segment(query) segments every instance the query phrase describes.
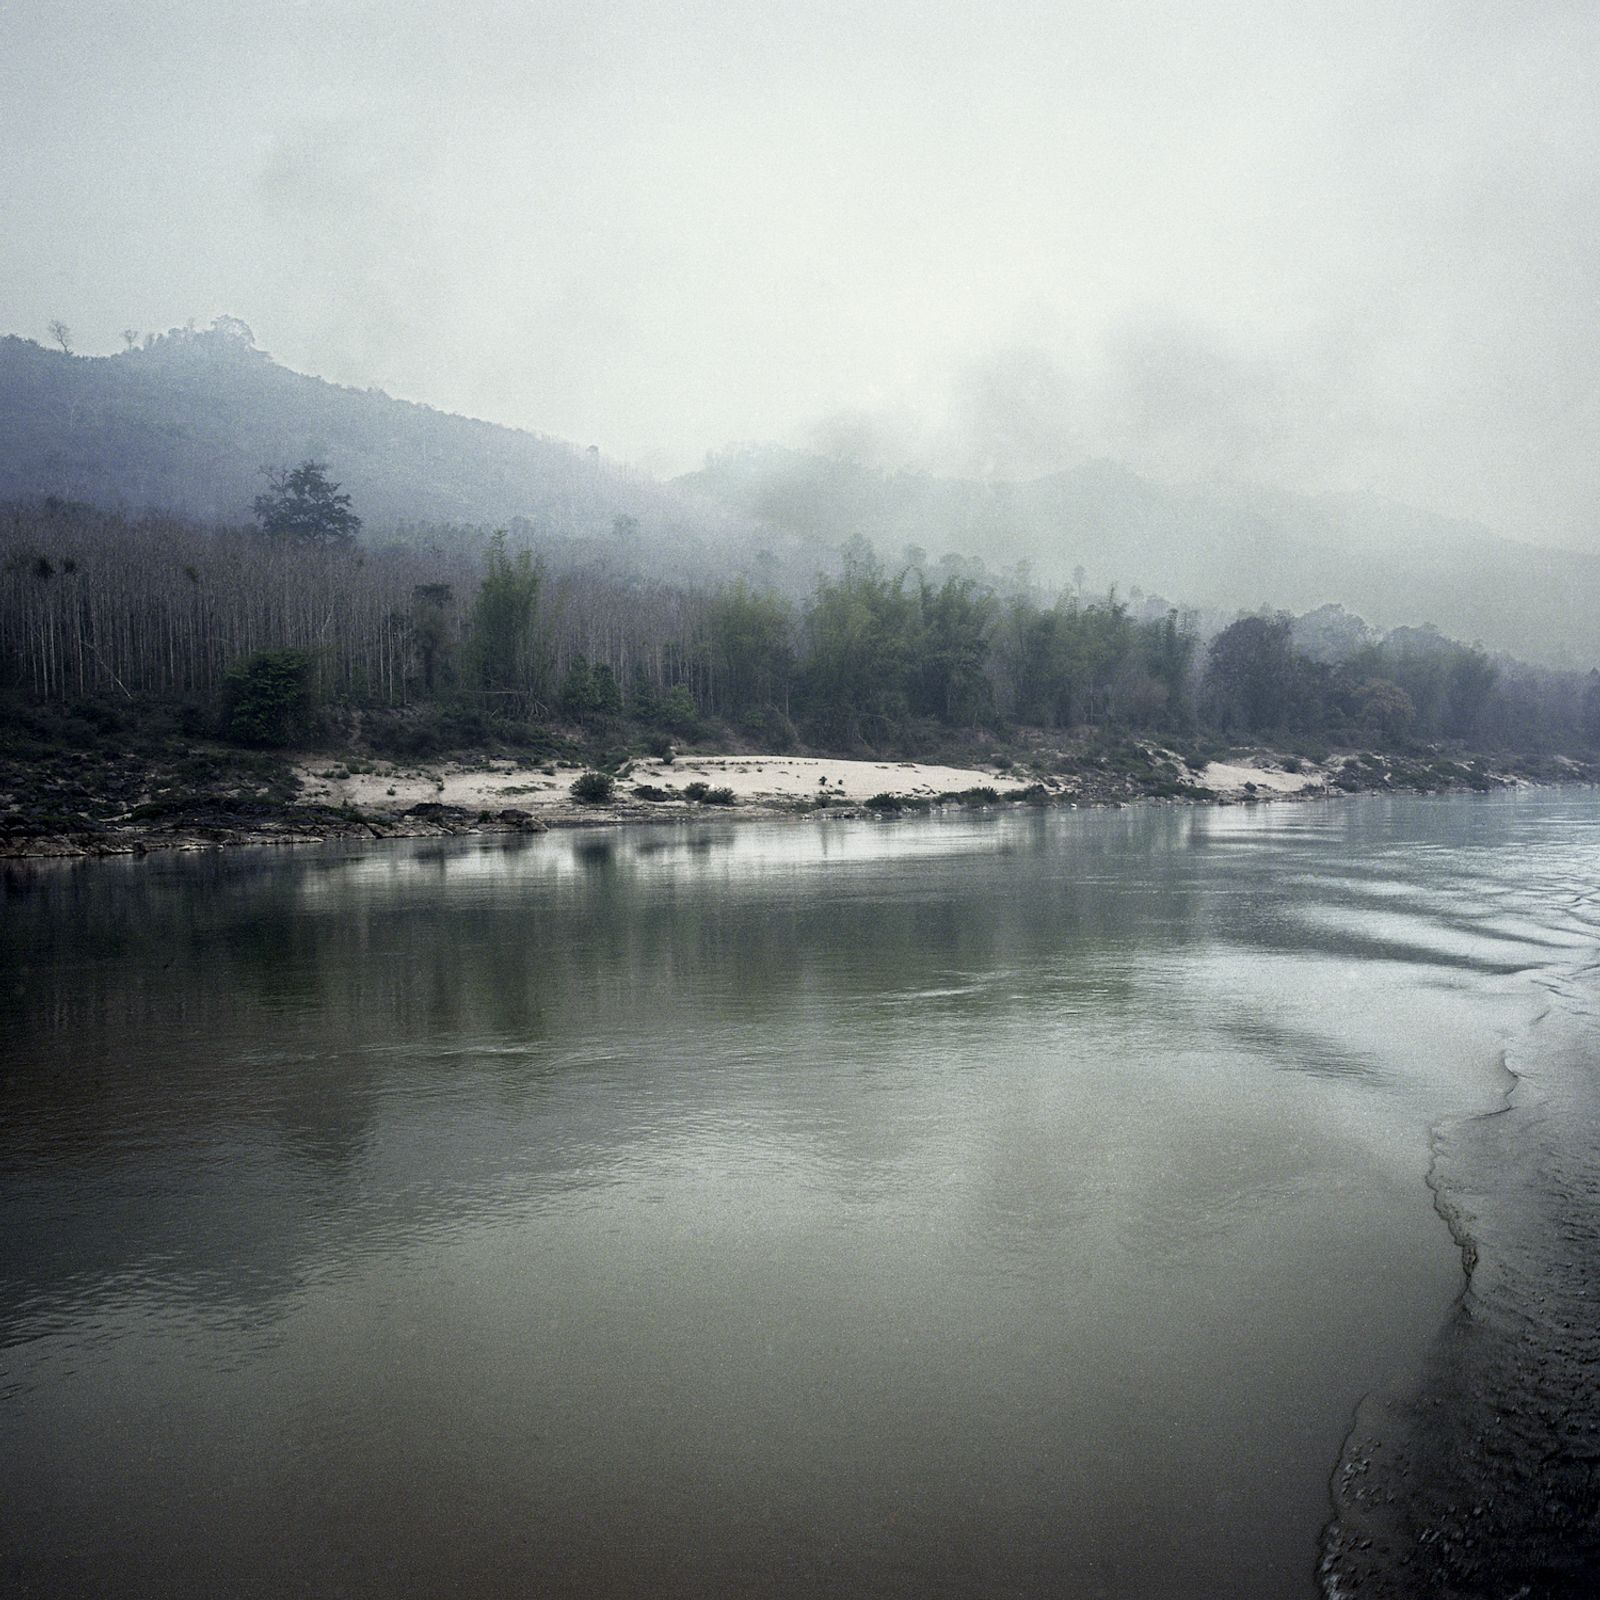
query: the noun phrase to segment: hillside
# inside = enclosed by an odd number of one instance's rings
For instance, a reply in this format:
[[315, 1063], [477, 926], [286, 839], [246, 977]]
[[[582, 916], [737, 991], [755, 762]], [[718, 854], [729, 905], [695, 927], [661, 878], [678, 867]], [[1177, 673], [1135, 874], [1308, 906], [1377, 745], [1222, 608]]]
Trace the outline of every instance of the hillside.
[[754, 549], [747, 520], [561, 441], [338, 385], [288, 370], [256, 348], [245, 324], [223, 317], [208, 331], [178, 330], [112, 357], [76, 357], [15, 337], [0, 338], [0, 499], [54, 495], [109, 508], [170, 511], [205, 521], [245, 522], [264, 483], [261, 469], [311, 458], [326, 459], [373, 535], [443, 525], [482, 527], [514, 524], [533, 542], [618, 542], [619, 525], [638, 565], [680, 564], [699, 550], [708, 558], [731, 540]]
[[1432, 622], [1449, 635], [1550, 665], [1592, 666], [1599, 658], [1600, 558], [1515, 544], [1484, 529], [1367, 496], [1306, 496], [1241, 484], [1165, 485], [1103, 459], [1030, 482], [1005, 482], [883, 472], [847, 461], [762, 444], [713, 454], [704, 469], [667, 484], [608, 462], [596, 450], [293, 373], [256, 348], [245, 324], [223, 317], [207, 331], [178, 330], [111, 357], [76, 357], [15, 337], [0, 338], [0, 499], [55, 496], [115, 509], [172, 511], [204, 521], [247, 522], [266, 468], [319, 457], [351, 494], [369, 540], [506, 526], [557, 565], [588, 563], [651, 577], [709, 581], [739, 573], [802, 594], [843, 542], [865, 536], [893, 563], [907, 547], [980, 559], [995, 573], [1025, 562], [1046, 585], [1069, 583], [1080, 570], [1090, 592], [1145, 590], [1222, 617], [1263, 604], [1303, 612], [1334, 602], [1359, 612], [1378, 629]]
[[919, 473], [885, 473], [850, 462], [768, 446], [744, 446], [719, 454], [677, 484], [743, 515], [810, 542], [835, 543], [858, 532], [892, 555], [913, 544], [933, 554], [979, 554], [994, 569], [1026, 561], [1044, 582], [1066, 582], [1081, 567], [1092, 590], [1142, 588], [1222, 612], [1268, 604], [1300, 612], [1340, 602], [1381, 628], [1431, 621], [1450, 635], [1551, 664], [1593, 665], [1600, 657], [1600, 558], [1515, 544], [1478, 527], [1366, 496], [1303, 496], [1239, 484], [1170, 487], [1103, 460], [1027, 483], [947, 479]]

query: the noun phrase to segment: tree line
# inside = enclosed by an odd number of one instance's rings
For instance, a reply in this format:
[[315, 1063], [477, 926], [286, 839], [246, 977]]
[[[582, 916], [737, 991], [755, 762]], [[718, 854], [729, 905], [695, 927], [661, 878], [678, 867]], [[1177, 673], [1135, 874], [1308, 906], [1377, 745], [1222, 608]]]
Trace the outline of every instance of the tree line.
[[[1590, 751], [1600, 744], [1600, 674], [1536, 670], [1421, 628], [1335, 637], [1279, 612], [1241, 617], [1203, 641], [1194, 615], [972, 575], [971, 564], [887, 566], [859, 541], [801, 598], [740, 581], [704, 586], [671, 583], [596, 565], [552, 572], [500, 534], [483, 546], [361, 543], [348, 500], [307, 465], [273, 479], [254, 528], [208, 526], [168, 516], [131, 517], [58, 501], [0, 506], [0, 686], [14, 699], [65, 706], [99, 697], [235, 708], [248, 738], [251, 664], [295, 703], [395, 711], [428, 706], [467, 710], [479, 728], [558, 720], [592, 729], [622, 719], [687, 735], [708, 721], [778, 748], [911, 750], [957, 731], [1110, 726], [1165, 736], [1374, 744], [1441, 739], [1486, 749]], [[253, 724], [259, 742], [274, 740], [271, 718]]]

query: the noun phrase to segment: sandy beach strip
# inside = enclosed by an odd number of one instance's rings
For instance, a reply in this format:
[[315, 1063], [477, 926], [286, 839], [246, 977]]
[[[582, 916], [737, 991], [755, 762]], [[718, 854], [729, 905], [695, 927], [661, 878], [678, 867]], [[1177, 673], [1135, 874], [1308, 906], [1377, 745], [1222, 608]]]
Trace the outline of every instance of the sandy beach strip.
[[[961, 768], [935, 764], [766, 755], [693, 756], [667, 761], [648, 759], [635, 763], [617, 785], [617, 798], [624, 801], [640, 783], [672, 796], [695, 782], [731, 791], [738, 802], [783, 804], [826, 797], [833, 803], [858, 804], [879, 793], [929, 798], [988, 786], [1002, 796], [1026, 788], [1028, 781], [987, 768]], [[371, 771], [351, 771], [339, 763], [309, 758], [295, 766], [303, 799], [328, 806], [351, 806], [363, 812], [398, 813], [416, 805], [432, 803], [473, 812], [516, 808], [537, 817], [543, 812], [566, 812], [574, 805], [570, 787], [582, 769], [573, 766], [531, 767], [506, 761], [465, 764], [451, 762], [382, 764]]]
[[[992, 787], [1001, 798], [1028, 788], [1035, 780], [989, 767], [959, 767], [922, 762], [770, 755], [684, 755], [670, 762], [650, 758], [633, 763], [616, 785], [616, 800], [625, 803], [641, 784], [667, 796], [657, 804], [692, 804], [681, 792], [693, 783], [729, 790], [739, 804], [784, 806], [825, 797], [831, 804], [858, 805], [878, 794], [935, 800], [941, 795]], [[570, 787], [582, 769], [575, 766], [532, 766], [511, 761], [380, 763], [367, 771], [353, 771], [336, 761], [308, 758], [296, 766], [303, 800], [331, 806], [351, 806], [365, 813], [396, 814], [428, 802], [473, 813], [514, 808], [533, 815], [569, 812], [574, 804]], [[1327, 771], [1311, 763], [1296, 773], [1268, 763], [1211, 763], [1187, 777], [1222, 798], [1274, 798], [1327, 789]], [[1070, 778], [1048, 786], [1068, 799], [1079, 785]]]

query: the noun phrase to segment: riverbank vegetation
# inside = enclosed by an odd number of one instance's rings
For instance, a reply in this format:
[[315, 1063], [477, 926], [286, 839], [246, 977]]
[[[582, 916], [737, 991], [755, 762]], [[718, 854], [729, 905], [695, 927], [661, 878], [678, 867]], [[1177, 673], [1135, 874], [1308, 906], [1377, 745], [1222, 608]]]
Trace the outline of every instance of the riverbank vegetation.
[[1103, 771], [1143, 762], [1150, 741], [1199, 761], [1235, 746], [1266, 746], [1312, 761], [1335, 749], [1386, 751], [1399, 771], [1471, 770], [1458, 756], [1492, 751], [1503, 766], [1539, 775], [1560, 755], [1592, 759], [1600, 742], [1600, 673], [1533, 668], [1419, 626], [1378, 636], [1336, 606], [1298, 618], [1268, 611], [1241, 617], [1204, 637], [1195, 616], [1147, 600], [1042, 589], [967, 561], [887, 563], [858, 541], [799, 597], [737, 581], [715, 586], [675, 585], [600, 562], [552, 571], [500, 534], [478, 541], [359, 541], [338, 486], [304, 463], [299, 492], [340, 512], [338, 538], [265, 514], [259, 527], [208, 526], [172, 517], [129, 518], [58, 500], [0, 507], [0, 738], [13, 770], [73, 751], [96, 764], [83, 789], [110, 782], [105, 758], [180, 768], [188, 757], [226, 768], [265, 803], [283, 783], [266, 752], [309, 747], [370, 759], [415, 760], [487, 750], [614, 770], [631, 755], [686, 747], [947, 759]]

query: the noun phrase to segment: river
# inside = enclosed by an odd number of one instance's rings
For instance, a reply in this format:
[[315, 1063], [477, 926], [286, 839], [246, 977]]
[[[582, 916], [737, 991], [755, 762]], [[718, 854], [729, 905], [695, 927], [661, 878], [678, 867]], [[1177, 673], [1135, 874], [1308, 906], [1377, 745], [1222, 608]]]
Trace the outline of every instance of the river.
[[[669, 1596], [1275, 1596], [1487, 1592], [1570, 1593], [1595, 1574], [1592, 1296], [1600, 1270], [1595, 1193], [1600, 797], [1555, 792], [1227, 808], [975, 812], [896, 822], [747, 823], [8, 866], [0, 915], [0, 1586], [20, 1595]], [[1479, 1262], [1464, 1299], [1463, 1243]]]

